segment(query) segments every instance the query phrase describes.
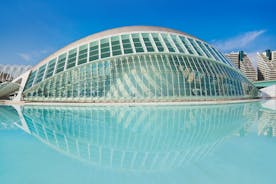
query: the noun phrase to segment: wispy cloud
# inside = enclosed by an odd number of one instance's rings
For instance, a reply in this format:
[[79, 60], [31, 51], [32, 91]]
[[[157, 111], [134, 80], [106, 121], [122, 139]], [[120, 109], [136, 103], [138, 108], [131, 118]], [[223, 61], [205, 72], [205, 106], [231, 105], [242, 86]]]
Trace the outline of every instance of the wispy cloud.
[[40, 58], [41, 60], [41, 57], [43, 57], [49, 53], [49, 50], [45, 49], [41, 50], [28, 52], [21, 52], [16, 54], [22, 59], [22, 60], [26, 62], [30, 62], [36, 60], [37, 60], [38, 63]]
[[261, 35], [267, 31], [265, 30], [255, 30], [257, 31], [252, 31], [244, 33], [240, 35], [236, 36], [235, 37], [224, 40], [214, 40], [213, 43], [216, 47], [225, 52], [227, 52], [239, 49], [243, 49], [245, 48], [253, 42]]
[[31, 61], [32, 58], [30, 54], [26, 53], [17, 53], [18, 56], [25, 61]]
[[259, 51], [252, 51], [254, 52], [247, 53], [247, 55], [251, 61], [255, 69], [257, 68], [257, 55], [255, 54]]

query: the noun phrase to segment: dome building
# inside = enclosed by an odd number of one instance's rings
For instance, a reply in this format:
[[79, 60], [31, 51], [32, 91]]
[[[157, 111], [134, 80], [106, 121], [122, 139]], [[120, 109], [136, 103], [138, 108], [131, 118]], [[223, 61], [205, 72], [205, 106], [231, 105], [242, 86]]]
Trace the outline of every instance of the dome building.
[[42, 61], [31, 69], [27, 80], [22, 91], [22, 98], [26, 101], [78, 102], [148, 102], [171, 101], [187, 101], [252, 98], [257, 97], [258, 91], [248, 79], [239, 71], [234, 66], [224, 55], [215, 48], [207, 43], [193, 36], [174, 30], [160, 27], [142, 26], [131, 26], [113, 29], [94, 34], [79, 40], [59, 50]]

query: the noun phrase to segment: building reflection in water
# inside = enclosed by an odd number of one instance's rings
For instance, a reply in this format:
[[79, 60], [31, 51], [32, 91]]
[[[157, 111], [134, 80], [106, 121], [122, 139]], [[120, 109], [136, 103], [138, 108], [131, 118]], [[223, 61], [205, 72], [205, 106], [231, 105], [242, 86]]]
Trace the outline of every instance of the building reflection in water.
[[136, 171], [158, 171], [182, 167], [191, 161], [197, 161], [205, 157], [219, 144], [226, 138], [236, 134], [247, 125], [253, 123], [257, 110], [255, 103], [245, 103], [241, 104], [214, 105], [192, 106], [143, 106], [129, 107], [125, 106], [119, 107], [91, 107], [31, 106], [21, 106], [22, 124], [18, 126], [52, 148], [67, 155], [103, 168], [135, 170]]
[[246, 136], [252, 127], [252, 125], [257, 123], [258, 135], [271, 136], [276, 136], [276, 101], [271, 101], [248, 103], [220, 105], [186, 106], [137, 106], [133, 107], [123, 106], [104, 107], [84, 106], [79, 107], [43, 106], [15, 106], [14, 108], [10, 106], [0, 106], [0, 130], [13, 129], [17, 126], [59, 152], [69, 156], [103, 168], [135, 170], [136, 171], [158, 171], [182, 167], [191, 162], [195, 162], [207, 156], [211, 152], [228, 137], [235, 136]]
[[16, 128], [15, 123], [16, 123], [20, 125], [21, 123], [17, 112], [16, 109], [11, 106], [1, 106], [0, 104], [0, 130], [3, 130], [12, 129]]
[[261, 104], [262, 107], [259, 112], [259, 116], [258, 131], [258, 135], [262, 135], [270, 137], [275, 136], [276, 136], [276, 100], [268, 100], [270, 101], [266, 101]]

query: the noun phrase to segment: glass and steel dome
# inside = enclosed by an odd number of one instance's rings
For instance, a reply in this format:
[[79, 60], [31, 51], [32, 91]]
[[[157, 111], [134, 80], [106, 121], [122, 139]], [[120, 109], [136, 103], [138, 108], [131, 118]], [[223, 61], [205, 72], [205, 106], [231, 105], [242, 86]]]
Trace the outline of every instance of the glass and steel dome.
[[25, 86], [23, 94], [26, 101], [56, 101], [79, 102], [136, 102], [169, 101], [204, 100], [233, 99], [250, 98], [257, 97], [258, 91], [248, 79], [236, 69], [232, 63], [220, 52], [215, 48], [207, 43], [199, 39], [179, 31], [165, 28], [148, 26], [131, 26], [108, 30], [86, 37], [71, 44], [61, 49], [40, 62], [37, 66], [33, 67]]

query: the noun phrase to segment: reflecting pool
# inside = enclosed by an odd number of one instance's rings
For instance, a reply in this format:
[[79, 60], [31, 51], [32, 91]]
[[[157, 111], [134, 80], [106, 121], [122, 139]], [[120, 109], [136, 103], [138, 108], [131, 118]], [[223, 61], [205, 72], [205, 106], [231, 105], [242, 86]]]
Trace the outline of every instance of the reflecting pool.
[[0, 183], [24, 183], [28, 184], [47, 183], [142, 183], [249, 183], [276, 183], [276, 177], [274, 167], [276, 163], [276, 100], [214, 105], [148, 106], [64, 106], [59, 105], [53, 106], [38, 106], [34, 105], [16, 106], [0, 106]]

